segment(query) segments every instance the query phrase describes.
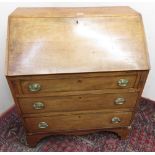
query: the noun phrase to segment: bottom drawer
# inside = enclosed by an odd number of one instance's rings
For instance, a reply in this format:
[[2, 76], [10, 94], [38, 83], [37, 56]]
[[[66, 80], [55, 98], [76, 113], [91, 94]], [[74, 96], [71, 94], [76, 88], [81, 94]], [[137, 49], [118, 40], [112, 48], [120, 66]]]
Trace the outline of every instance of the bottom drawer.
[[96, 110], [96, 112], [82, 113], [65, 113], [57, 115], [49, 114], [49, 116], [41, 117], [29, 118], [25, 118], [25, 122], [28, 132], [54, 132], [69, 131], [78, 130], [97, 129], [107, 128], [122, 127], [129, 126], [130, 124], [132, 113], [133, 112], [115, 112], [113, 113], [101, 111], [97, 112]]

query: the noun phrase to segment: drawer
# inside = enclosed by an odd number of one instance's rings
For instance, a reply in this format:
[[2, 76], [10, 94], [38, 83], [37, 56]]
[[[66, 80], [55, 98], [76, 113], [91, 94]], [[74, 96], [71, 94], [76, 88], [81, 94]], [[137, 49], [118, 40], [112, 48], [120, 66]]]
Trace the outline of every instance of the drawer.
[[29, 94], [36, 93], [40, 94], [53, 92], [72, 91], [76, 91], [95, 90], [111, 89], [118, 88], [133, 88], [136, 80], [137, 75], [135, 73], [134, 75], [116, 76], [112, 76], [106, 77], [108, 76], [90, 77], [83, 77], [63, 78], [49, 79], [45, 79], [41, 78], [39, 79], [25, 80], [21, 80], [20, 82], [21, 90], [23, 94]]
[[25, 118], [25, 124], [28, 131], [29, 132], [51, 132], [68, 131], [77, 130], [96, 129], [109, 128], [122, 127], [129, 126], [130, 124], [132, 113], [133, 112], [122, 112], [106, 113], [103, 111], [99, 111], [101, 112], [94, 111], [96, 112], [84, 113], [77, 113], [67, 114], [52, 115], [45, 117]]
[[52, 97], [44, 97], [24, 98], [19, 98], [18, 100], [22, 113], [26, 114], [30, 113], [55, 112], [71, 111], [90, 110], [98, 110], [106, 108], [106, 109], [115, 108], [133, 108], [135, 105], [138, 95], [138, 93], [124, 93], [120, 94], [95, 94], [70, 96]]

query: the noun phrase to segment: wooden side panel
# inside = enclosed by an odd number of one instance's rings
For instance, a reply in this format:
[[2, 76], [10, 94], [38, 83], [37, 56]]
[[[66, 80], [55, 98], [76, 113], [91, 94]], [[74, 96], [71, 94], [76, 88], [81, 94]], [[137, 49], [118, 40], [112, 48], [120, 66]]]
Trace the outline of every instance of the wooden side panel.
[[20, 107], [18, 103], [18, 101], [16, 97], [16, 94], [20, 93], [19, 92], [18, 88], [17, 87], [18, 85], [17, 84], [18, 82], [14, 80], [12, 82], [11, 78], [7, 77], [6, 76], [7, 80], [7, 81], [9, 85], [13, 98], [17, 108], [17, 110], [21, 117], [22, 117], [22, 113], [20, 109]]

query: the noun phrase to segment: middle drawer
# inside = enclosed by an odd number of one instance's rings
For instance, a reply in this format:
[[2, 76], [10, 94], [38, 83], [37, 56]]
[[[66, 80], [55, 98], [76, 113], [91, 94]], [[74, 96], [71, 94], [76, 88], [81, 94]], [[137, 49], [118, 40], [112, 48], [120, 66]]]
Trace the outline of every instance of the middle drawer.
[[27, 114], [31, 113], [50, 112], [55, 112], [72, 111], [91, 110], [95, 110], [115, 108], [132, 108], [135, 106], [137, 97], [138, 97], [138, 93], [133, 93], [129, 92], [131, 93], [111, 94], [112, 93], [106, 94], [101, 94], [75, 95], [56, 97], [42, 97], [22, 98], [18, 98], [18, 100], [22, 113]]

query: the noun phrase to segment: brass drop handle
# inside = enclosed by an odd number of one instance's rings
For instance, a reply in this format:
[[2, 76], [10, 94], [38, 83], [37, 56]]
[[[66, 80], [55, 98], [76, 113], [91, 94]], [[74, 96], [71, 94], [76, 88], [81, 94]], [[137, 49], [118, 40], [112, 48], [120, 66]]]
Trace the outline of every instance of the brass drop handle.
[[40, 129], [44, 129], [48, 127], [48, 124], [45, 122], [40, 122], [38, 125], [38, 126]]
[[114, 124], [122, 122], [121, 121], [119, 117], [113, 117], [112, 120], [113, 125]]
[[42, 86], [38, 83], [33, 83], [29, 84], [29, 91], [34, 92], [40, 91], [41, 87]]
[[45, 106], [44, 103], [40, 102], [36, 102], [33, 104], [33, 108], [37, 110], [44, 109]]
[[118, 82], [118, 86], [125, 87], [128, 85], [128, 80], [126, 79], [119, 79]]
[[119, 97], [113, 102], [117, 105], [121, 105], [125, 103], [125, 99], [121, 97]]

